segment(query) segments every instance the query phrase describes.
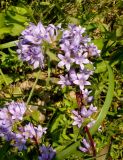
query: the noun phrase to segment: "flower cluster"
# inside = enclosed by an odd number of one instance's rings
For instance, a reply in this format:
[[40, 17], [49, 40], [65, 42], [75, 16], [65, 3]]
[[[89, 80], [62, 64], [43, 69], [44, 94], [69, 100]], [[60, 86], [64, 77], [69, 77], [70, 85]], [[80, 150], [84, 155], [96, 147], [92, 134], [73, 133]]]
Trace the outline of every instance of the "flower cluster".
[[26, 149], [26, 142], [28, 141], [36, 143], [40, 143], [40, 140], [44, 133], [45, 135], [46, 131], [47, 128], [43, 128], [41, 125], [35, 126], [31, 123], [27, 124], [28, 125], [18, 127], [17, 130], [14, 130], [13, 127], [16, 123], [16, 121], [18, 125], [20, 121], [20, 125], [23, 118], [23, 117], [26, 111], [26, 108], [25, 103], [17, 102], [12, 101], [6, 105], [8, 106], [1, 109], [0, 110], [0, 137], [2, 137], [6, 139], [8, 141], [12, 141], [13, 146], [16, 146], [19, 150]]
[[[87, 125], [86, 127], [91, 128], [96, 121], [90, 117], [97, 111], [97, 107], [93, 106], [92, 101], [94, 97], [89, 94], [93, 91], [87, 89], [86, 86], [90, 86], [92, 84], [89, 80], [90, 76], [93, 74], [93, 70], [88, 67], [93, 65], [92, 61], [93, 57], [98, 57], [100, 52], [96, 46], [92, 43], [90, 38], [85, 35], [85, 29], [80, 26], [73, 25], [69, 25], [67, 30], [62, 30], [63, 33], [60, 40], [59, 39], [59, 44], [56, 44], [59, 33], [58, 30], [59, 26], [55, 27], [52, 23], [45, 27], [40, 21], [37, 26], [32, 23], [22, 32], [18, 43], [18, 47], [17, 52], [20, 58], [36, 68], [40, 67], [41, 69], [44, 68], [44, 55], [46, 50], [45, 45], [46, 43], [51, 44], [46, 46], [51, 46], [56, 48], [60, 46], [58, 57], [60, 60], [57, 67], [64, 68], [66, 73], [65, 75], [60, 75], [60, 81], [58, 82], [62, 87], [67, 86], [76, 86], [80, 90], [79, 94], [81, 95], [81, 101], [79, 104], [79, 110], [73, 110], [72, 113], [73, 125], [77, 125], [80, 129], [83, 123]], [[0, 136], [6, 137], [6, 139], [13, 140], [13, 145], [19, 148], [19, 150], [26, 149], [26, 142], [29, 141], [33, 143], [39, 144], [41, 138], [46, 132], [47, 128], [43, 128], [40, 125], [36, 126], [30, 123], [24, 126], [19, 127], [18, 132], [12, 132], [12, 126], [14, 122], [22, 120], [25, 112], [27, 108], [24, 109], [25, 104], [21, 105], [24, 107], [16, 107], [13, 102], [13, 107], [9, 104], [8, 108], [4, 108], [0, 110]], [[40, 156], [37, 158], [40, 160], [51, 160], [55, 155], [55, 150], [49, 146], [47, 147], [43, 145], [39, 147]], [[91, 145], [84, 138], [82, 142], [84, 146], [79, 149], [84, 152], [91, 152]], [[89, 120], [89, 122], [85, 120]]]
[[[92, 85], [91, 84], [89, 80], [90, 76], [93, 74], [93, 70], [90, 70], [88, 66], [90, 65], [92, 66], [93, 65], [92, 61], [93, 57], [98, 57], [100, 52], [97, 48], [92, 42], [91, 44], [91, 40], [89, 37], [85, 36], [85, 29], [80, 26], [73, 25], [69, 25], [68, 29], [63, 31], [63, 33], [62, 37], [60, 41], [60, 45], [62, 53], [63, 54], [58, 54], [58, 59], [59, 57], [60, 61], [57, 66], [61, 68], [64, 67], [66, 72], [67, 72], [64, 76], [60, 74], [60, 81], [58, 82], [62, 87], [67, 86], [77, 86], [80, 90], [79, 95], [79, 99], [77, 98], [78, 108], [80, 109], [74, 110], [72, 112], [73, 125], [77, 125], [79, 129], [81, 127], [83, 123], [87, 126], [86, 127], [90, 128], [94, 125], [95, 121], [92, 117], [91, 119], [92, 114], [96, 112], [98, 108], [92, 105], [93, 96], [90, 96], [91, 91], [86, 88], [86, 86]], [[82, 142], [85, 147], [80, 147], [80, 150], [84, 152], [90, 152], [91, 148], [90, 144], [84, 138]], [[77, 92], [76, 91], [76, 95], [77, 97]]]
[[39, 145], [40, 141], [40, 140], [42, 137], [44, 133], [45, 135], [46, 131], [47, 128], [42, 128], [41, 124], [40, 126], [39, 124], [38, 127], [35, 126], [31, 123], [28, 124], [22, 127], [20, 127], [17, 133], [14, 133], [13, 142], [14, 140], [14, 146], [15, 146], [20, 150], [28, 148], [26, 146], [26, 142], [29, 141], [32, 143], [38, 143]]
[[12, 101], [12, 102], [7, 104], [7, 107], [0, 109], [0, 135], [1, 137], [5, 137], [6, 140], [10, 140], [13, 136], [12, 129], [12, 127], [14, 124], [16, 122], [23, 119], [23, 116], [26, 110], [26, 107], [24, 103], [16, 102]]
[[95, 122], [95, 120], [94, 120], [90, 117], [93, 113], [97, 111], [97, 107], [94, 107], [92, 103], [89, 108], [88, 110], [85, 106], [82, 106], [80, 111], [76, 111], [74, 110], [72, 111], [73, 115], [72, 117], [74, 121], [73, 124], [73, 125], [77, 125], [79, 128], [83, 125], [82, 124], [86, 119], [87, 118], [91, 120], [89, 121], [92, 121], [87, 124], [88, 128], [91, 128]]
[[93, 71], [89, 69], [88, 69], [87, 65], [91, 65], [93, 64], [91, 60], [91, 58], [95, 56], [99, 56], [100, 50], [98, 50], [96, 46], [92, 43], [91, 44], [91, 39], [87, 36], [85, 36], [85, 29], [80, 26], [73, 25], [69, 25], [67, 30], [64, 30], [60, 41], [60, 46], [62, 53], [63, 54], [58, 54], [60, 61], [57, 66], [61, 68], [64, 66], [67, 72], [66, 75], [60, 75], [60, 80], [58, 83], [62, 85], [62, 87], [71, 85], [72, 86], [79, 86], [79, 88], [81, 92], [82, 100], [81, 98], [82, 103], [79, 107], [79, 111], [72, 111], [73, 115], [72, 117], [74, 121], [72, 125], [76, 125], [80, 128], [81, 127], [83, 122], [88, 118], [89, 118], [91, 122], [87, 125], [90, 129], [95, 122], [91, 117], [91, 116], [95, 111], [96, 113], [97, 108], [92, 105], [94, 104], [89, 104], [93, 101], [93, 96], [89, 96], [91, 92], [87, 88], [86, 90], [86, 86], [91, 85], [89, 78], [93, 73]]
[[[85, 128], [90, 128], [94, 125], [96, 121], [91, 117], [93, 114], [93, 113], [97, 112], [97, 107], [94, 107], [92, 103], [91, 103], [93, 99], [93, 96], [89, 96], [89, 94], [92, 92], [85, 89], [80, 92], [80, 97], [81, 103], [78, 103], [79, 107], [79, 110], [73, 110], [72, 113], [73, 115], [71, 117], [73, 120], [73, 125], [77, 125], [79, 129], [81, 126], [82, 128], [82, 124], [84, 128], [87, 127]], [[80, 146], [79, 149], [83, 152], [93, 153], [92, 152], [92, 147], [90, 143], [85, 139], [84, 138], [82, 142], [83, 146]], [[94, 146], [94, 150], [95, 148], [95, 144], [93, 144]], [[98, 130], [100, 131], [100, 127]], [[77, 100], [78, 102], [78, 99]], [[89, 133], [89, 130], [88, 131]]]
[[58, 33], [57, 31], [58, 27], [56, 27], [52, 24], [50, 24], [46, 27], [45, 28], [41, 22], [40, 21], [37, 25], [37, 26], [32, 23], [21, 33], [21, 36], [17, 45], [18, 45], [17, 53], [18, 53], [20, 59], [24, 60], [22, 61], [27, 61], [29, 64], [34, 66], [34, 68], [41, 67], [39, 68], [44, 68], [44, 60], [43, 45], [42, 45], [44, 40], [45, 41], [49, 43], [53, 43], [56, 40]]
[[56, 152], [53, 148], [49, 146], [47, 147], [43, 145], [42, 146], [41, 145], [39, 149], [40, 153], [40, 156], [37, 158], [40, 160], [52, 160], [54, 157], [56, 153]]
[[65, 67], [68, 73], [64, 76], [61, 75], [60, 77], [60, 81], [58, 83], [62, 85], [62, 87], [66, 86], [67, 85], [76, 85], [80, 87], [80, 90], [82, 90], [85, 88], [84, 86], [92, 84], [88, 81], [88, 80], [90, 76], [93, 72], [88, 69], [87, 69], [86, 65], [88, 64], [92, 64], [92, 63], [89, 59], [94, 56], [99, 56], [100, 50], [98, 50], [96, 46], [92, 43], [90, 43], [91, 39], [86, 36], [84, 36], [85, 30], [85, 28], [83, 28], [80, 26], [73, 25], [69, 25], [69, 26], [68, 30], [64, 30], [63, 33], [60, 43], [61, 51], [64, 53], [62, 54], [58, 54], [59, 59], [61, 60], [58, 64], [59, 67]]

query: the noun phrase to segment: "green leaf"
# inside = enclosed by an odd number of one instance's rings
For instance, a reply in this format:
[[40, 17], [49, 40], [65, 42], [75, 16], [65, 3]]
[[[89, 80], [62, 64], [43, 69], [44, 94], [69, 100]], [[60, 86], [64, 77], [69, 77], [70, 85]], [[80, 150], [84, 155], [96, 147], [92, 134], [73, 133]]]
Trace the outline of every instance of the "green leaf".
[[114, 88], [114, 77], [111, 67], [110, 68], [109, 64], [106, 63], [108, 69], [109, 77], [109, 85], [108, 90], [105, 101], [100, 113], [99, 114], [96, 121], [94, 125], [90, 130], [90, 133], [93, 135], [98, 129], [102, 123], [106, 116], [108, 112], [110, 105], [111, 107], [112, 98], [113, 100]]
[[28, 21], [27, 17], [20, 15], [16, 13], [12, 14], [12, 13], [13, 12], [8, 10], [6, 13], [8, 17], [17, 22], [23, 23]]
[[0, 49], [8, 48], [13, 47], [17, 45], [18, 40], [14, 41], [12, 41], [7, 43], [1, 44], [0, 45]]
[[118, 28], [116, 30], [116, 37], [121, 37], [123, 34], [123, 26], [118, 26]]
[[59, 60], [57, 56], [52, 52], [49, 50], [47, 50], [46, 54], [49, 56], [51, 61], [58, 61]]
[[11, 84], [13, 81], [13, 77], [12, 79], [9, 75], [5, 75], [4, 73], [4, 75], [8, 84]]
[[5, 13], [0, 13], [0, 28], [4, 27], [5, 19]]
[[0, 29], [0, 39], [3, 39], [4, 38], [4, 34], [8, 34], [11, 33], [11, 27], [3, 27], [1, 28]]
[[79, 25], [80, 23], [80, 21], [76, 18], [69, 16], [67, 16], [67, 18], [70, 23], [77, 24]]
[[20, 87], [15, 86], [17, 87], [13, 88], [12, 94], [15, 98], [16, 97], [20, 95], [22, 95], [22, 91], [21, 91]]
[[17, 36], [21, 34], [20, 33], [25, 29], [23, 28], [26, 28], [21, 25], [16, 23], [12, 23], [12, 27], [13, 26], [11, 30], [11, 33], [9, 33], [13, 36]]
[[86, 28], [87, 30], [91, 31], [97, 28], [98, 27], [96, 23], [91, 23], [87, 25]]
[[64, 116], [60, 114], [60, 115], [57, 116], [54, 122], [51, 127], [51, 132], [52, 132], [56, 129], [58, 128], [60, 121], [63, 117]]
[[73, 131], [74, 135], [73, 133], [74, 137], [75, 141], [76, 141], [79, 134], [79, 128], [77, 126], [73, 126]]
[[64, 98], [64, 102], [66, 106], [70, 107], [71, 106], [71, 102], [69, 100], [65, 99]]
[[66, 157], [67, 157], [72, 154], [76, 152], [77, 147], [81, 145], [80, 142], [81, 141], [79, 141], [75, 143], [70, 145], [69, 147], [65, 147], [67, 148], [62, 151], [58, 153], [57, 154], [55, 158], [55, 160], [62, 160]]
[[16, 12], [18, 14], [23, 15], [28, 14], [27, 9], [25, 8], [20, 7], [16, 6], [11, 6], [10, 5], [9, 10]]
[[102, 61], [96, 64], [96, 68], [95, 73], [98, 73], [105, 72], [107, 68], [106, 69], [106, 65], [104, 61]]
[[70, 137], [69, 138], [66, 134], [62, 134], [62, 137], [66, 140], [70, 141], [71, 140]]
[[33, 119], [34, 120], [37, 122], [40, 120], [40, 114], [41, 116], [40, 111], [36, 110], [32, 112], [31, 116]]
[[48, 2], [40, 2], [40, 5], [46, 6], [47, 4], [49, 7], [50, 3]]
[[104, 43], [103, 39], [96, 39], [92, 41], [98, 48], [98, 49], [102, 50]]

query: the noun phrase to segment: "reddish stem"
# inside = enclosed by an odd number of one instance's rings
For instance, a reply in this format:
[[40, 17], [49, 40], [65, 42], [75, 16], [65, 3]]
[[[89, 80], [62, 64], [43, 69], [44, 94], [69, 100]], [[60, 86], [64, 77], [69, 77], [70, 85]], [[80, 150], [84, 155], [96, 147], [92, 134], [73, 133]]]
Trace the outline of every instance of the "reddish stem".
[[82, 106], [83, 104], [82, 100], [83, 98], [83, 96], [81, 92], [76, 92], [76, 98], [79, 110]]
[[91, 135], [89, 130], [87, 126], [85, 126], [85, 131], [87, 134], [92, 148], [94, 158], [95, 156], [96, 158], [96, 150], [94, 144], [94, 142]]

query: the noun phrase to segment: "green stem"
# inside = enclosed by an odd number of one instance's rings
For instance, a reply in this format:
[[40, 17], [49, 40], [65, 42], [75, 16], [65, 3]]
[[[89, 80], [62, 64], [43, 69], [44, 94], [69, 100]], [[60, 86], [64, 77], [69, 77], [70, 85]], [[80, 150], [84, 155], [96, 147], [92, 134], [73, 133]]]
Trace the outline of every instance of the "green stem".
[[98, 129], [102, 123], [106, 116], [110, 106], [111, 106], [112, 98], [113, 100], [114, 88], [114, 77], [111, 67], [110, 68], [109, 64], [106, 63], [108, 69], [109, 77], [109, 85], [108, 90], [104, 104], [100, 113], [98, 116], [96, 121], [94, 125], [90, 130], [91, 135], [93, 135]]
[[[106, 64], [108, 69], [109, 77], [109, 83], [108, 90], [104, 104], [100, 113], [94, 126], [90, 129], [90, 133], [93, 135], [98, 129], [101, 124], [106, 116], [107, 113], [110, 106], [111, 106], [112, 98], [113, 100], [114, 86], [114, 77], [111, 67], [107, 64]], [[78, 146], [79, 148], [81, 140], [78, 140], [78, 141], [68, 147], [62, 151], [57, 154], [56, 156], [56, 160], [62, 160], [68, 156], [72, 155], [71, 154], [76, 152]]]
[[51, 68], [50, 67], [50, 58], [48, 56], [48, 78], [46, 82], [47, 87], [48, 86], [50, 81]]
[[8, 83], [1, 69], [0, 68], [0, 73], [2, 77], [6, 84], [7, 86], [8, 84]]
[[32, 88], [26, 103], [26, 105], [28, 105], [30, 101], [34, 91], [36, 85], [39, 78], [39, 76], [41, 72], [39, 69], [39, 73], [38, 71], [37, 76]]

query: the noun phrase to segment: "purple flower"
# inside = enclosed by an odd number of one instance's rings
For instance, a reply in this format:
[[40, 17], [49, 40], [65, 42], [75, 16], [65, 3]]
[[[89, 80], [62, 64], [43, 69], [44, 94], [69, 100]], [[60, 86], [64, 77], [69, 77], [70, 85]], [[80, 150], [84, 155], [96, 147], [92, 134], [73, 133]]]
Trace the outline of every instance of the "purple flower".
[[13, 146], [17, 147], [20, 152], [22, 150], [25, 149], [23, 150], [27, 149], [26, 144], [26, 140], [24, 136], [20, 133], [18, 133], [14, 135], [14, 142]]
[[90, 122], [86, 125], [90, 128], [91, 128], [95, 122], [95, 120], [94, 120], [90, 117], [95, 111], [96, 113], [97, 107], [93, 107], [92, 103], [89, 108], [88, 110], [85, 106], [81, 106], [81, 110], [79, 111], [72, 110], [74, 111], [72, 111], [73, 115], [70, 117], [74, 120], [73, 125], [77, 125], [79, 129], [82, 125], [82, 123], [86, 121], [86, 118], [90, 119]]
[[71, 112], [75, 115], [72, 116], [73, 121], [74, 119], [73, 125], [77, 125], [79, 129], [81, 127], [83, 122], [84, 122], [84, 118], [78, 113], [79, 112], [74, 110]]
[[31, 139], [36, 135], [35, 130], [33, 124], [30, 123], [25, 126], [24, 127], [23, 135], [25, 138], [26, 139], [31, 138]]
[[4, 137], [7, 141], [10, 141], [12, 138], [12, 126], [7, 124], [3, 125], [3, 123], [2, 125], [0, 121], [0, 137]]
[[80, 74], [83, 74], [88, 75], [88, 79], [92, 74], [93, 76], [93, 71], [85, 68], [86, 69], [81, 70], [80, 68]]
[[45, 39], [46, 37], [46, 30], [44, 26], [43, 26], [41, 22], [40, 21], [37, 25], [37, 26], [31, 23], [28, 28], [24, 30], [21, 34], [23, 35], [21, 36], [17, 45], [18, 47], [17, 52], [19, 56], [19, 58], [23, 60], [23, 61], [27, 61], [30, 64], [34, 66], [34, 69], [38, 67], [43, 68], [44, 66], [44, 58], [43, 51], [41, 45]]
[[83, 48], [85, 48], [86, 50], [86, 46], [87, 46], [90, 41], [91, 43], [91, 38], [87, 37], [89, 36], [86, 36], [82, 37], [81, 41], [83, 44]]
[[96, 120], [91, 119], [91, 123], [90, 121], [87, 125], [88, 128], [90, 128], [95, 124]]
[[89, 90], [86, 89], [82, 90], [83, 100], [84, 98], [83, 102], [84, 100], [84, 104], [86, 104], [92, 102], [93, 98], [93, 96], [89, 96], [89, 94], [93, 91], [87, 91]]
[[11, 115], [12, 120], [22, 120], [23, 118], [24, 112], [25, 114], [26, 108], [25, 103], [21, 103], [12, 101], [12, 102], [8, 104], [8, 110]]
[[91, 147], [89, 143], [88, 143], [86, 139], [83, 139], [82, 142], [84, 146], [85, 147], [81, 147], [80, 145], [79, 149], [83, 152], [89, 152], [89, 151]]
[[81, 26], [71, 25], [69, 25], [69, 29], [68, 30], [64, 30], [63, 33], [60, 43], [61, 49], [62, 50], [66, 52], [70, 51], [71, 53], [73, 52], [77, 52], [80, 46], [81, 41], [82, 37], [82, 33], [86, 32], [85, 31], [85, 28], [81, 28]]
[[29, 27], [22, 32], [21, 35], [22, 33], [22, 38], [33, 44], [40, 45], [41, 43], [43, 38], [45, 37], [46, 33], [45, 27], [43, 26], [41, 22], [40, 21], [37, 25], [37, 26], [31, 23], [30, 23]]
[[66, 86], [71, 85], [71, 83], [69, 79], [68, 75], [65, 75], [65, 77], [61, 75], [60, 76], [60, 81], [57, 83], [62, 85], [62, 87]]
[[53, 24], [49, 24], [46, 29], [46, 31], [45, 40], [49, 42], [50, 43], [51, 43], [55, 41], [56, 41], [56, 39], [58, 35], [58, 30], [57, 32], [58, 27], [54, 26]]
[[62, 36], [62, 40], [69, 39], [70, 39], [71, 33], [71, 31], [69, 30], [64, 30]]
[[82, 117], [87, 118], [88, 116], [88, 111], [83, 105], [81, 111], [82, 112], [80, 112]]
[[39, 124], [38, 127], [34, 127], [34, 125], [30, 123], [28, 124], [25, 126], [24, 125], [23, 136], [26, 138], [24, 139], [29, 139], [33, 140], [33, 138], [37, 140], [38, 142], [39, 140], [42, 136], [42, 135], [46, 133], [46, 129], [48, 128], [42, 128]]
[[101, 51], [97, 49], [97, 46], [96, 46], [92, 43], [88, 46], [87, 47], [90, 58], [92, 56], [99, 56], [99, 54]]
[[87, 112], [87, 116], [89, 117], [90, 116], [95, 112], [97, 111], [97, 107], [94, 107], [93, 104], [91, 104]]
[[0, 137], [4, 137], [7, 141], [9, 139], [8, 136], [12, 129], [12, 126], [13, 122], [10, 114], [7, 108], [4, 108], [0, 109]]
[[83, 90], [85, 85], [90, 85], [92, 84], [88, 81], [87, 80], [89, 77], [89, 75], [86, 75], [82, 73], [83, 74], [79, 74], [78, 72], [77, 77], [78, 79], [73, 81], [73, 83], [79, 86], [81, 91], [82, 90]]
[[85, 31], [85, 28], [83, 28], [80, 26], [72, 25], [67, 26], [69, 27], [68, 30], [63, 31], [62, 39], [61, 40], [62, 44], [64, 44], [67, 39], [69, 42], [71, 51], [77, 51], [79, 48], [81, 44], [82, 40], [82, 35]]
[[73, 64], [74, 60], [74, 59], [70, 57], [70, 53], [68, 52], [64, 55], [66, 56], [64, 56], [60, 54], [58, 54], [59, 59], [61, 59], [61, 60], [58, 64], [59, 67], [65, 66], [68, 71], [70, 70], [70, 66], [72, 62]]
[[72, 30], [72, 31], [74, 34], [79, 33], [80, 35], [84, 33], [86, 29], [81, 27], [80, 25], [78, 26], [71, 24], [67, 27], [71, 30]]
[[23, 60], [23, 61], [27, 61], [30, 64], [34, 66], [34, 69], [40, 67], [41, 69], [44, 68], [44, 55], [43, 50], [44, 46], [44, 42], [51, 43], [52, 43], [57, 40], [58, 32], [59, 27], [56, 27], [52, 24], [50, 24], [46, 27], [45, 28], [41, 22], [40, 22], [36, 25], [30, 22], [30, 24], [21, 34], [21, 38], [20, 36], [19, 41], [17, 45], [18, 47], [17, 52], [19, 56], [19, 58]]
[[45, 67], [44, 66], [44, 57], [43, 55], [41, 46], [31, 45], [22, 45], [24, 44], [20, 43], [24, 41], [20, 41], [18, 45], [19, 49], [17, 51], [18, 54], [20, 59], [23, 59], [21, 60], [26, 61], [30, 64], [34, 66], [34, 68], [40, 67], [41, 68]]
[[64, 41], [63, 39], [63, 43], [61, 40], [60, 46], [62, 51], [66, 52], [64, 53], [71, 52], [70, 47], [70, 41], [66, 39]]
[[8, 124], [12, 124], [11, 116], [10, 116], [8, 108], [4, 108], [0, 109], [0, 121], [1, 123], [0, 124], [4, 124], [2, 125]]
[[[85, 152], [92, 153], [92, 148], [88, 141], [84, 138], [82, 141], [83, 146], [81, 146], [79, 147], [80, 151]], [[96, 146], [95, 142], [94, 144], [94, 148]]]
[[[64, 52], [63, 55], [59, 54], [58, 55], [59, 59], [61, 60], [58, 64], [59, 67], [65, 66], [67, 69], [69, 77], [69, 81], [71, 81], [71, 85], [77, 85], [79, 86], [81, 91], [83, 90], [85, 85], [89, 85], [92, 84], [88, 81], [86, 80], [90, 77], [89, 76], [93, 74], [93, 71], [85, 68], [85, 65], [88, 64], [92, 64], [92, 62], [87, 58], [90, 58], [92, 56], [96, 56], [100, 52], [97, 48], [93, 43], [90, 43], [91, 39], [87, 36], [83, 35], [84, 32], [85, 34], [85, 28], [83, 28], [80, 26], [73, 25], [69, 25], [67, 30], [64, 30], [60, 41], [60, 46], [62, 51]], [[74, 74], [70, 74], [71, 70], [75, 70], [76, 73]], [[77, 79], [76, 77], [75, 75], [77, 75]], [[65, 83], [64, 84], [65, 86]]]
[[52, 160], [54, 157], [56, 153], [56, 152], [53, 148], [49, 146], [47, 148], [45, 145], [41, 145], [43, 146], [40, 146], [39, 151], [40, 149], [40, 156], [37, 158], [40, 160]]
[[39, 127], [34, 127], [36, 135], [35, 133], [35, 136], [38, 142], [40, 140], [44, 133], [45, 135], [46, 133], [47, 128], [46, 127], [44, 128], [40, 125], [37, 126]]
[[73, 81], [77, 80], [77, 75], [75, 69], [70, 69], [69, 74], [70, 80], [72, 84], [73, 82]]
[[97, 111], [97, 107], [93, 107], [93, 104], [91, 104], [88, 110], [83, 106], [82, 107], [80, 114], [81, 112], [81, 116], [86, 117], [84, 118], [90, 117], [93, 113]]
[[84, 64], [88, 64], [89, 62], [89, 60], [87, 58], [87, 53], [82, 54], [80, 51], [77, 56], [76, 54], [75, 61], [75, 63], [79, 65], [80, 65], [81, 70], [85, 69], [84, 68]]

